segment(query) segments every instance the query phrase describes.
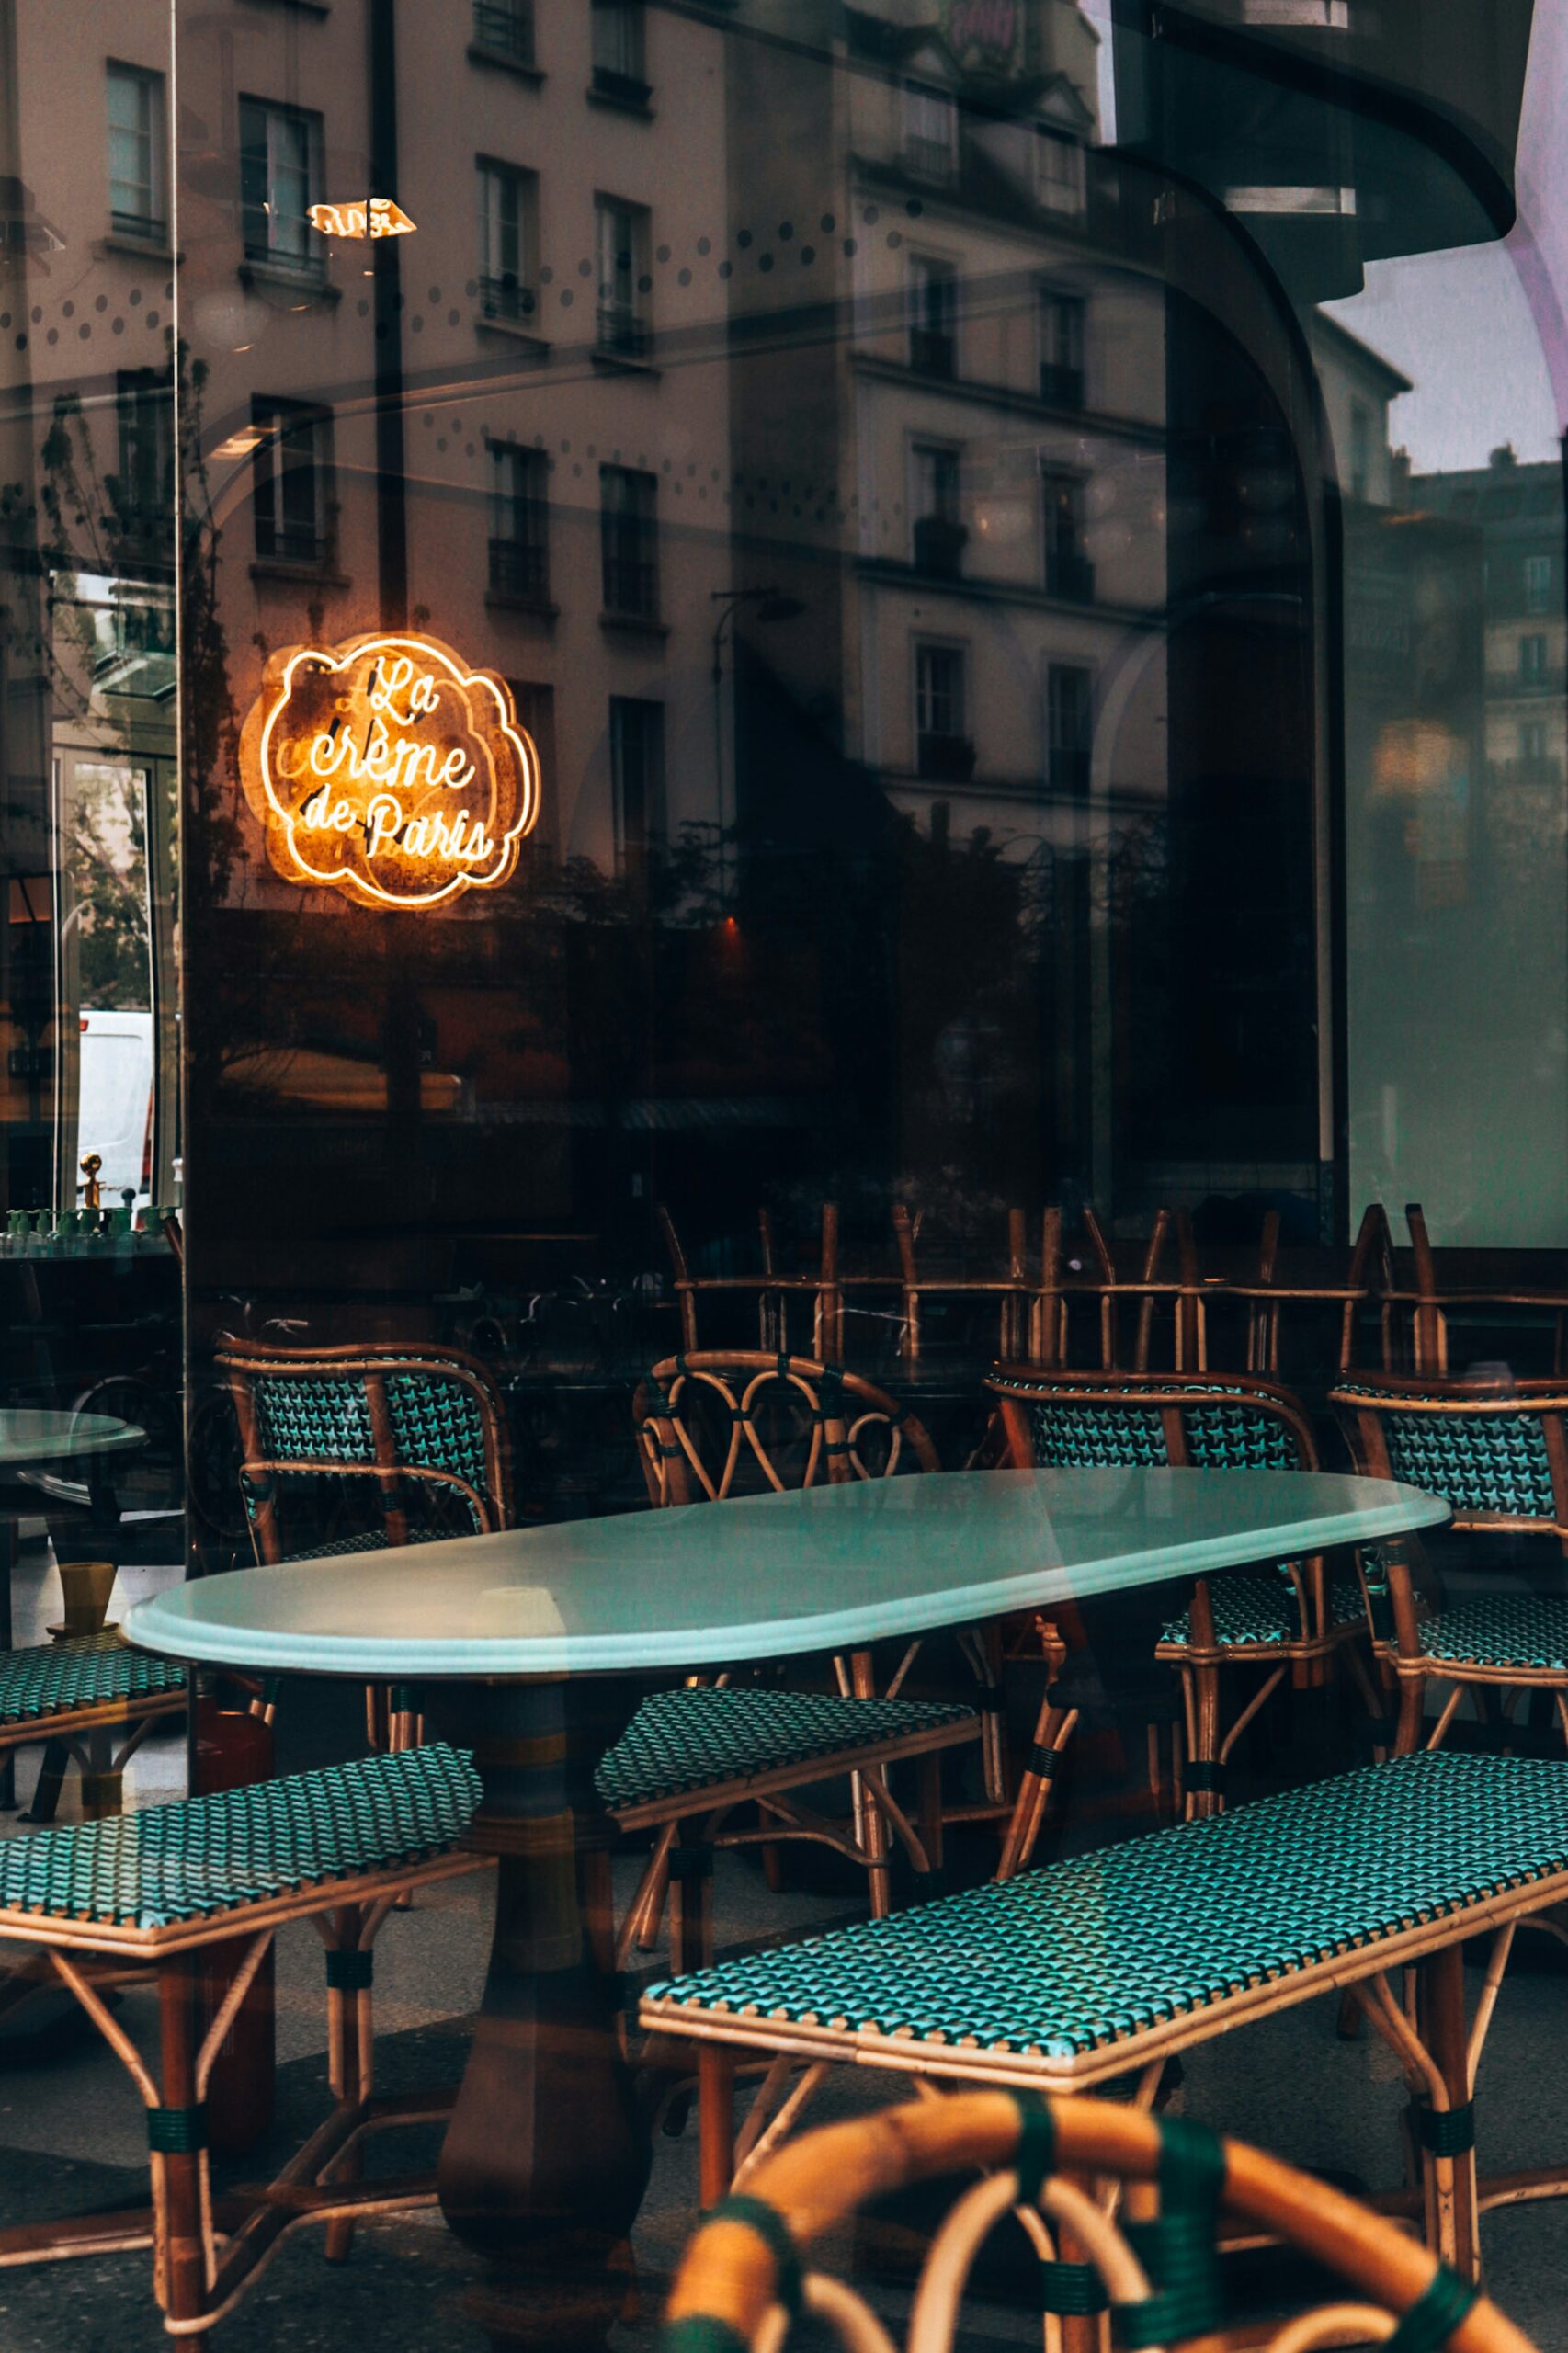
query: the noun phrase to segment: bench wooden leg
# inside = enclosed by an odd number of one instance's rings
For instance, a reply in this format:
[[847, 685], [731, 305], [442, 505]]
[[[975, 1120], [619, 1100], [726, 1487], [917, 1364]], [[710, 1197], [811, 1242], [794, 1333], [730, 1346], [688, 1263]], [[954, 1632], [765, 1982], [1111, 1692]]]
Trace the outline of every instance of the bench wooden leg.
[[704, 2043], [698, 2050], [699, 2159], [699, 2205], [704, 2211], [727, 2194], [735, 2171], [733, 2111], [734, 2054], [726, 2045]]
[[1426, 1678], [1423, 1676], [1401, 1677], [1399, 1684], [1399, 1716], [1393, 1753], [1397, 1757], [1415, 1753], [1422, 1745]]
[[[372, 2087], [369, 2067], [371, 1950], [358, 1944], [365, 1915], [357, 1908], [338, 1916], [338, 1941], [326, 1951], [329, 2078], [335, 2098], [345, 2106], [356, 2106], [369, 2097]], [[324, 2258], [335, 2266], [347, 2262], [352, 2249], [354, 2228], [352, 2217], [337, 2217], [327, 2222], [324, 2234]], [[353, 2182], [362, 2177], [363, 2144], [356, 2141], [330, 2170], [334, 2182]]]
[[671, 1970], [677, 1976], [710, 1964], [713, 1954], [712, 1883], [714, 1855], [712, 1845], [685, 1824], [667, 1856]]
[[1423, 2038], [1445, 2086], [1450, 2111], [1465, 2119], [1465, 2131], [1450, 2137], [1468, 2140], [1469, 2146], [1440, 2153], [1426, 2147], [1420, 2151], [1431, 2245], [1463, 2279], [1480, 2279], [1476, 2166], [1470, 2111], [1468, 2050], [1471, 2036], [1466, 2013], [1462, 1944], [1456, 1943], [1428, 1957], [1420, 1966], [1418, 2006]]
[[[203, 2221], [202, 2156], [196, 2073], [197, 2035], [196, 1966], [189, 1957], [165, 1961], [158, 1973], [162, 2109], [151, 2113], [163, 2120], [161, 2134], [165, 2145], [154, 2155], [153, 2181], [156, 2256], [161, 2251], [166, 2317], [172, 2322], [189, 2321], [203, 2312], [207, 2298], [207, 2252]], [[210, 2335], [203, 2331], [181, 2336], [180, 2343], [193, 2353], [207, 2353]], [[191, 2120], [187, 2133], [172, 2128], [171, 2120], [182, 2117]], [[168, 2143], [184, 2138], [193, 2145], [174, 2147]]]
[[53, 1823], [71, 1759], [70, 1747], [63, 1739], [52, 1738], [46, 1742], [33, 1798], [22, 1820], [34, 1824], [45, 1824]]

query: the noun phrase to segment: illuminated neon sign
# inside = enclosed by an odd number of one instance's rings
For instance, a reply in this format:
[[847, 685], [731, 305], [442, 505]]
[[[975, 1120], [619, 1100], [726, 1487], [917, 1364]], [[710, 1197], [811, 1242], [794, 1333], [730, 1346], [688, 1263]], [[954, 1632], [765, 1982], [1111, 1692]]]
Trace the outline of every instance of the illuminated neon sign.
[[371, 197], [341, 203], [318, 202], [308, 207], [308, 218], [319, 233], [345, 240], [374, 239], [414, 233], [417, 226], [393, 199]]
[[338, 890], [360, 905], [399, 909], [430, 907], [507, 881], [516, 866], [520, 842], [539, 816], [540, 784], [536, 746], [517, 721], [506, 682], [487, 671], [471, 671], [452, 651], [427, 636], [375, 633], [356, 638], [336, 648], [291, 648], [273, 656], [241, 736], [242, 780], [263, 828], [274, 870], [295, 884]]

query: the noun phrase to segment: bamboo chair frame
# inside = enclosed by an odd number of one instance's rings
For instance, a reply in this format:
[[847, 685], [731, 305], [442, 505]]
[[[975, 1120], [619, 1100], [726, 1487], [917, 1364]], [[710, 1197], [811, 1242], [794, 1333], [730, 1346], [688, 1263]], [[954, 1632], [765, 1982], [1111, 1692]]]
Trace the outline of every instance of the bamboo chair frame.
[[[144, 2206], [0, 2229], [0, 2270], [29, 2263], [151, 2247], [154, 2293], [169, 2336], [200, 2352], [210, 2331], [236, 2307], [287, 2235], [310, 2222], [325, 2224], [329, 2259], [347, 2259], [355, 2222], [436, 2204], [435, 2177], [403, 2175], [360, 2180], [362, 2143], [372, 2132], [448, 2115], [456, 2088], [382, 2097], [374, 2093], [369, 1958], [375, 1937], [392, 1909], [415, 1888], [488, 1867], [490, 1859], [459, 1850], [304, 1888], [154, 1929], [7, 1910], [0, 1913], [0, 1935], [42, 1948], [57, 1980], [69, 1990], [129, 2073], [149, 2112], [150, 2201]], [[215, 2196], [202, 2133], [176, 2128], [199, 2115], [218, 2053], [281, 1925], [312, 1919], [328, 1953], [328, 2063], [334, 2107], [272, 2182]], [[151, 1972], [156, 1982], [160, 2018], [158, 2059], [146, 2061], [104, 1998], [114, 1984]], [[209, 1946], [241, 1940], [245, 1950], [216, 2014], [207, 2022], [199, 2010], [197, 1957]], [[161, 2132], [153, 2120], [171, 2112], [175, 2131]]]
[[[1353, 1643], [1360, 1630], [1330, 1622], [1328, 1578], [1322, 1555], [1312, 1555], [1293, 1570], [1301, 1632], [1285, 1640], [1220, 1643], [1209, 1579], [1196, 1580], [1189, 1607], [1188, 1643], [1159, 1644], [1154, 1655], [1176, 1668], [1181, 1682], [1187, 1761], [1176, 1777], [1189, 1815], [1220, 1811], [1223, 1772], [1239, 1737], [1288, 1675], [1296, 1688], [1321, 1685], [1335, 1656]], [[996, 1397], [1006, 1439], [1005, 1468], [1040, 1468], [1029, 1404], [1046, 1395], [1145, 1415], [1157, 1412], [1166, 1460], [1176, 1469], [1193, 1466], [1185, 1411], [1196, 1403], [1241, 1406], [1280, 1426], [1296, 1455], [1295, 1468], [1312, 1472], [1320, 1466], [1315, 1437], [1305, 1409], [1289, 1389], [1251, 1377], [1149, 1373], [1045, 1372], [1029, 1366], [998, 1366], [985, 1383]], [[1221, 1730], [1221, 1676], [1239, 1668], [1264, 1669], [1264, 1681], [1227, 1729]], [[1353, 1670], [1372, 1719], [1381, 1725], [1381, 1711], [1361, 1662], [1352, 1652]], [[1040, 1629], [1048, 1643], [1073, 1631], [1065, 1611]]]
[[[1437, 1422], [1460, 1416], [1513, 1421], [1539, 1419], [1552, 1495], [1551, 1516], [1456, 1506], [1449, 1525], [1459, 1534], [1528, 1533], [1555, 1536], [1568, 1555], [1568, 1381], [1543, 1379], [1504, 1383], [1441, 1380], [1429, 1376], [1359, 1375], [1355, 1385], [1337, 1389], [1331, 1395], [1359, 1473], [1375, 1479], [1395, 1477], [1386, 1424], [1415, 1407]], [[1376, 1575], [1369, 1576], [1369, 1553], [1361, 1555], [1360, 1573], [1375, 1654], [1397, 1678], [1400, 1709], [1393, 1753], [1406, 1755], [1423, 1743], [1426, 1687], [1434, 1682], [1452, 1686], [1426, 1746], [1440, 1746], [1465, 1690], [1546, 1689], [1554, 1693], [1559, 1722], [1568, 1739], [1568, 1669], [1438, 1657], [1427, 1651], [1406, 1547], [1393, 1543], [1369, 1548], [1387, 1579], [1386, 1608]], [[1568, 1621], [1568, 1598], [1561, 1604]]]
[[1443, 1285], [1421, 1204], [1412, 1203], [1405, 1208], [1414, 1279], [1411, 1289], [1397, 1286], [1391, 1269], [1384, 1298], [1385, 1369], [1392, 1370], [1402, 1351], [1396, 1321], [1402, 1313], [1408, 1317], [1408, 1359], [1413, 1374], [1447, 1378], [1449, 1374], [1449, 1313], [1462, 1308], [1533, 1309], [1548, 1311], [1553, 1315], [1553, 1377], [1568, 1377], [1568, 1290], [1549, 1286], [1512, 1286], [1499, 1287]]
[[[867, 1870], [873, 1917], [891, 1911], [891, 1840], [895, 1838], [922, 1874], [939, 1867], [948, 1813], [941, 1799], [940, 1753], [979, 1739], [993, 1812], [1007, 1803], [999, 1680], [993, 1651], [976, 1639], [960, 1638], [981, 1687], [977, 1716], [773, 1769], [739, 1784], [654, 1800], [616, 1814], [623, 1829], [656, 1828], [659, 1836], [622, 1930], [622, 1957], [633, 1939], [647, 1949], [654, 1942], [679, 1849], [761, 1844], [766, 1851], [790, 1839], [824, 1844]], [[919, 1418], [873, 1384], [832, 1364], [758, 1350], [711, 1350], [679, 1355], [657, 1364], [637, 1392], [632, 1415], [650, 1502], [656, 1509], [722, 1502], [732, 1495], [744, 1465], [775, 1491], [895, 1475], [906, 1454], [922, 1474], [940, 1472], [937, 1451]], [[757, 1430], [757, 1409], [769, 1388], [779, 1388], [810, 1433], [803, 1472], [787, 1480]], [[909, 1643], [884, 1690], [878, 1692], [872, 1652], [863, 1649], [833, 1663], [840, 1698], [896, 1699], [921, 1646]], [[676, 1949], [711, 1947], [707, 1878], [690, 1870], [675, 1885], [697, 1888], [696, 1904], [679, 1903], [672, 1938]], [[688, 1390], [713, 1401], [729, 1427], [722, 1458], [716, 1469], [704, 1460], [683, 1409]], [[845, 1777], [850, 1780], [851, 1810], [847, 1830], [804, 1804], [797, 1792], [805, 1785]], [[917, 1819], [911, 1821], [887, 1787], [886, 1767], [910, 1757], [922, 1760]], [[884, 1432], [888, 1461], [881, 1472], [869, 1468], [862, 1449], [872, 1428]], [[734, 1828], [729, 1817], [744, 1803], [756, 1804], [759, 1826]]]
[[[505, 1409], [487, 1366], [465, 1351], [419, 1343], [294, 1347], [231, 1340], [216, 1355], [215, 1366], [233, 1401], [241, 1438], [241, 1480], [255, 1556], [264, 1565], [288, 1558], [276, 1487], [280, 1476], [317, 1476], [375, 1488], [382, 1514], [382, 1534], [389, 1548], [410, 1542], [409, 1491], [421, 1489], [461, 1504], [474, 1522], [474, 1533], [492, 1533], [514, 1524], [511, 1451]], [[256, 1393], [257, 1381], [284, 1381], [310, 1386], [362, 1381], [373, 1450], [369, 1461], [277, 1454], [267, 1443]], [[386, 1382], [390, 1376], [430, 1376], [467, 1396], [476, 1414], [484, 1460], [484, 1495], [459, 1473], [416, 1460], [400, 1446], [388, 1402]], [[394, 1687], [366, 1687], [367, 1731], [370, 1746], [396, 1752], [419, 1745], [422, 1723], [406, 1693]], [[275, 1702], [263, 1694], [255, 1711], [271, 1722]]]
[[[721, 2339], [762, 2353], [780, 2353], [795, 2302], [827, 2325], [849, 2353], [894, 2353], [886, 2326], [857, 2292], [802, 2262], [814, 2244], [875, 2200], [979, 2169], [983, 2176], [949, 2211], [926, 2254], [907, 2329], [908, 2353], [949, 2353], [972, 2263], [990, 2231], [1016, 2212], [1051, 2278], [1076, 2288], [1098, 2281], [1118, 2304], [1135, 2307], [1150, 2295], [1145, 2261], [1119, 2222], [1118, 2208], [1147, 2223], [1158, 2205], [1184, 2210], [1182, 2157], [1208, 2156], [1208, 2146], [1179, 2143], [1142, 2106], [1053, 2097], [1040, 2114], [1004, 2093], [977, 2091], [897, 2107], [806, 2133], [755, 2170], [743, 2202], [709, 2215], [687, 2245], [667, 2301], [660, 2353], [689, 2353]], [[1234, 2237], [1286, 2242], [1310, 2256], [1353, 2292], [1269, 2331], [1269, 2353], [1392, 2337], [1398, 2319], [1458, 2304], [1462, 2314], [1441, 2338], [1453, 2353], [1532, 2353], [1528, 2340], [1483, 2295], [1470, 2301], [1435, 2256], [1396, 2226], [1320, 2181], [1245, 2143], [1218, 2141], [1210, 2200], [1195, 2200], [1218, 2238], [1221, 2217]], [[1096, 2338], [1100, 2323], [1046, 2318], [1046, 2353]], [[1167, 2339], [1173, 2353], [1199, 2342], [1184, 2328]], [[1231, 2336], [1204, 2333], [1201, 2353], [1214, 2353]]]
[[789, 1310], [791, 1300], [807, 1300], [811, 1306], [812, 1356], [817, 1361], [838, 1361], [843, 1346], [843, 1303], [838, 1273], [838, 1207], [825, 1201], [821, 1213], [819, 1268], [816, 1274], [787, 1274], [778, 1270], [771, 1213], [765, 1208], [758, 1209], [758, 1231], [762, 1266], [755, 1275], [693, 1276], [670, 1211], [663, 1203], [656, 1206], [655, 1218], [670, 1257], [682, 1354], [692, 1355], [699, 1350], [699, 1302], [702, 1296], [754, 1296], [756, 1302], [759, 1348], [775, 1353], [790, 1353]]
[[1355, 1360], [1357, 1314], [1374, 1299], [1380, 1300], [1383, 1363], [1386, 1370], [1392, 1363], [1392, 1336], [1388, 1302], [1393, 1294], [1392, 1243], [1386, 1212], [1377, 1201], [1366, 1209], [1350, 1255], [1343, 1284], [1282, 1284], [1277, 1279], [1281, 1221], [1278, 1210], [1265, 1215], [1255, 1279], [1249, 1281], [1225, 1283], [1224, 1294], [1246, 1304], [1245, 1370], [1251, 1375], [1278, 1381], [1280, 1372], [1282, 1316], [1286, 1307], [1338, 1306], [1340, 1322], [1337, 1370], [1343, 1375]]

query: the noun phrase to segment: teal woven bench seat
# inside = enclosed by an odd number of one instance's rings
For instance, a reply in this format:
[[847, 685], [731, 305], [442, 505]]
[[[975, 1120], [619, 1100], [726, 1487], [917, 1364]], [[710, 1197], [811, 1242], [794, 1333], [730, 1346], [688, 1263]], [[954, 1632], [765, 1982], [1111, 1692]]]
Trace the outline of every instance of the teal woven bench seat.
[[1081, 2081], [1114, 2074], [1138, 2059], [1131, 2045], [1181, 2020], [1192, 2030], [1162, 2037], [1162, 2048], [1201, 2040], [1235, 2022], [1237, 2001], [1266, 1988], [1268, 2006], [1307, 1996], [1354, 1948], [1360, 1965], [1333, 1970], [1335, 1979], [1366, 1973], [1413, 1950], [1409, 1934], [1523, 1890], [1520, 1910], [1562, 1898], [1568, 1867], [1568, 1762], [1434, 1752], [1376, 1766], [822, 1937], [654, 1984], [641, 2006], [643, 2024], [753, 2045], [927, 2072], [981, 2075], [991, 2062], [1006, 2080]]
[[978, 1734], [975, 1711], [958, 1703], [854, 1699], [742, 1687], [681, 1688], [657, 1694], [642, 1703], [622, 1737], [603, 1757], [595, 1776], [597, 1792], [608, 1810], [617, 1813], [923, 1733], [961, 1739]]
[[187, 1671], [176, 1663], [119, 1645], [103, 1647], [91, 1641], [68, 1641], [0, 1654], [0, 1738], [16, 1726], [48, 1727], [49, 1720], [89, 1708], [121, 1705], [133, 1713], [161, 1699], [184, 1699]]
[[[1221, 1647], [1239, 1645], [1277, 1645], [1301, 1640], [1301, 1612], [1294, 1587], [1281, 1571], [1226, 1573], [1210, 1579], [1209, 1587], [1218, 1644]], [[1335, 1579], [1330, 1584], [1328, 1621], [1332, 1630], [1362, 1621], [1365, 1612], [1360, 1588], [1355, 1579]], [[1190, 1644], [1190, 1610], [1185, 1610], [1163, 1628], [1161, 1643], [1176, 1648]]]
[[45, 1830], [0, 1842], [0, 1935], [36, 1934], [46, 1924], [79, 1924], [84, 1931], [103, 1930], [117, 1948], [132, 1937], [207, 1921], [318, 1887], [403, 1868], [447, 1853], [460, 1837], [478, 1801], [480, 1781], [468, 1754], [434, 1743], [399, 1755], [381, 1755], [96, 1822]]

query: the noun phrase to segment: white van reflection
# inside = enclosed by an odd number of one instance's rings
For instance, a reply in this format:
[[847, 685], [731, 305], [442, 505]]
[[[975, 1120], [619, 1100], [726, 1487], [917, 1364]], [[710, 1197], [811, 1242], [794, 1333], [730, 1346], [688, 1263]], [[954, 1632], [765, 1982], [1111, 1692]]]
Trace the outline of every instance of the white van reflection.
[[151, 1169], [153, 1066], [153, 1015], [150, 1011], [84, 1010], [80, 1016], [78, 1124], [78, 1160], [93, 1153], [102, 1158], [98, 1179], [105, 1202], [116, 1207], [126, 1191], [132, 1191], [140, 1204], [148, 1201]]

